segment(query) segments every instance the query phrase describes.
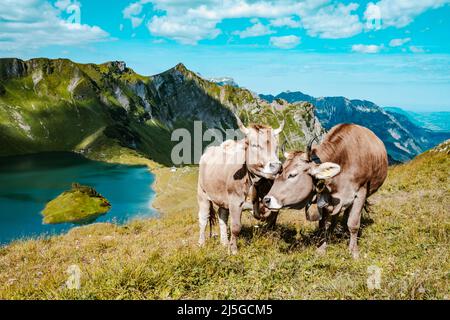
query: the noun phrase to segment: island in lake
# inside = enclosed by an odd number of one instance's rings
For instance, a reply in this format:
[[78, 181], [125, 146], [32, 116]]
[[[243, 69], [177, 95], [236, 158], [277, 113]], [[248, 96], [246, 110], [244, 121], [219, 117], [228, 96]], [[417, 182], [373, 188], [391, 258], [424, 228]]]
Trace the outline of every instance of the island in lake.
[[43, 222], [47, 224], [55, 224], [71, 222], [72, 223], [87, 223], [106, 213], [110, 210], [111, 205], [107, 199], [100, 194], [92, 187], [81, 185], [78, 183], [73, 183], [70, 191], [65, 191], [54, 199], [47, 203], [42, 213], [44, 217]]

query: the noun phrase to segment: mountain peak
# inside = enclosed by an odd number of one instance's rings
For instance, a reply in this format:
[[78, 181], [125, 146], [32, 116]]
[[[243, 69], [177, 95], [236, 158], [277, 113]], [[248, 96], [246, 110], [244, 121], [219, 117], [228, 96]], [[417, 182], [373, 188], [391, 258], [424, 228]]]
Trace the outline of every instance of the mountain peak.
[[239, 86], [234, 80], [233, 78], [229, 77], [214, 77], [216, 78], [212, 78], [206, 79], [209, 81], [221, 86], [228, 85], [238, 88]]
[[187, 72], [189, 71], [184, 64], [180, 62], [180, 63], [177, 64], [173, 69], [174, 69], [183, 73]]
[[120, 72], [124, 72], [127, 68], [126, 63], [123, 61], [111, 61], [106, 64], [108, 65], [114, 69], [118, 70]]
[[190, 76], [194, 74], [197, 75], [196, 73], [188, 69], [184, 64], [180, 62], [173, 67], [161, 73], [162, 74], [181, 74], [185, 76]]

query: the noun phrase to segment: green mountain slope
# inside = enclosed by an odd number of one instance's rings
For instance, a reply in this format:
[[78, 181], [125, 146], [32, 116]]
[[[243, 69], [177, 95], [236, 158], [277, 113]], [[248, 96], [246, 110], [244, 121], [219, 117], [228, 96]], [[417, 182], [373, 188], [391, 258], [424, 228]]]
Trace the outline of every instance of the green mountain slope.
[[194, 120], [203, 120], [203, 129], [216, 128], [223, 130], [236, 127], [233, 112], [238, 113], [245, 122], [260, 122], [278, 125], [278, 118], [287, 117], [286, 136], [294, 147], [302, 147], [307, 139], [314, 134], [321, 135], [324, 129], [315, 121], [312, 106], [306, 103], [294, 104], [279, 102], [267, 103], [248, 90], [228, 85], [221, 86], [202, 78], [181, 64], [163, 73], [152, 76], [143, 76], [136, 73], [121, 62], [110, 62], [102, 64], [80, 64], [64, 59], [33, 59], [26, 61], [12, 58], [0, 60], [0, 156], [47, 151], [79, 151], [93, 158], [107, 158], [120, 147], [143, 154], [160, 163], [170, 165], [170, 151], [175, 142], [171, 142], [171, 132], [177, 128], [186, 128], [192, 132]]

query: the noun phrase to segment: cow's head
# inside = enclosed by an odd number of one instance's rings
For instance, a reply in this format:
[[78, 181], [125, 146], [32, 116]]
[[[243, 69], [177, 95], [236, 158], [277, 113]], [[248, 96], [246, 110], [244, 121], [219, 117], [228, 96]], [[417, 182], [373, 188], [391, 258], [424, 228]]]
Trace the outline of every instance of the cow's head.
[[303, 208], [311, 199], [314, 193], [314, 187], [313, 178], [320, 180], [332, 178], [340, 172], [340, 165], [329, 162], [318, 164], [310, 160], [309, 152], [295, 152], [293, 153], [285, 153], [286, 160], [283, 165], [283, 169], [281, 174], [277, 176], [271, 189], [268, 194], [264, 197], [263, 202], [266, 207], [272, 210], [277, 210], [283, 207]]
[[258, 125], [250, 125], [249, 127], [245, 127], [240, 120], [236, 117], [239, 128], [245, 135], [246, 147], [246, 161], [247, 169], [252, 173], [260, 177], [263, 177], [269, 179], [274, 179], [276, 175], [280, 172], [282, 165], [278, 157], [278, 137], [284, 126], [284, 121], [277, 130], [268, 126]]

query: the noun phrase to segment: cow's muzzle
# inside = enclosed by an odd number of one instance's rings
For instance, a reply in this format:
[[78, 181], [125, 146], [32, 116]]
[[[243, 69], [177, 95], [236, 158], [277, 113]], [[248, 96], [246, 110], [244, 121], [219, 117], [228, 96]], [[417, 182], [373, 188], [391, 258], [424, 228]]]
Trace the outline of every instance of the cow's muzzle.
[[266, 164], [261, 172], [265, 177], [269, 179], [273, 179], [281, 170], [282, 169], [282, 165], [280, 161], [274, 161]]
[[271, 162], [269, 165], [270, 171], [274, 174], [278, 174], [280, 172], [282, 165], [280, 161], [275, 161], [277, 162]]
[[274, 210], [278, 210], [282, 208], [282, 204], [279, 203], [277, 199], [272, 196], [265, 196], [263, 199], [263, 204], [269, 209]]

